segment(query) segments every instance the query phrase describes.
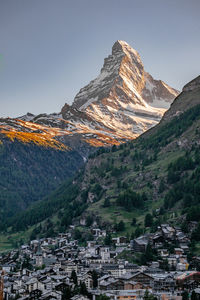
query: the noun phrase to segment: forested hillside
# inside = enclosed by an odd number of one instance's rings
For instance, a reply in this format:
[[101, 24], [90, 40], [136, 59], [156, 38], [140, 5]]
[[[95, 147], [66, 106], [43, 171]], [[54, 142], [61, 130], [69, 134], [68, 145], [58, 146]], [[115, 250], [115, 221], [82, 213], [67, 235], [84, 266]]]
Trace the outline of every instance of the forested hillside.
[[0, 203], [1, 215], [5, 217], [1, 219], [1, 223], [5, 221], [7, 217], [10, 217], [20, 211], [27, 208], [30, 203], [41, 199], [62, 183], [66, 178], [71, 177], [83, 162], [82, 157], [77, 152], [68, 150], [59, 150], [51, 148], [39, 146], [34, 144], [26, 144], [16, 141], [12, 142], [8, 140], [4, 139], [0, 146]]
[[[45, 228], [47, 220], [52, 228], [51, 234], [65, 229], [71, 224], [79, 224], [80, 219], [85, 221], [84, 231], [90, 228], [94, 221], [100, 227], [128, 233], [135, 236], [146, 230], [154, 230], [162, 221], [180, 225], [187, 231], [186, 220], [199, 221], [200, 215], [200, 143], [200, 89], [197, 85], [194, 91], [186, 91], [179, 95], [175, 101], [175, 105], [179, 109], [178, 114], [174, 108], [173, 103], [168, 113], [168, 121], [164, 115], [164, 120], [154, 128], [134, 141], [116, 146], [109, 149], [101, 148], [96, 153], [91, 155], [83, 170], [77, 174], [72, 181], [67, 183], [54, 193], [23, 213], [10, 219], [7, 225], [13, 232], [19, 230], [27, 230], [31, 225], [33, 236], [45, 235]], [[200, 225], [194, 235], [194, 239], [199, 240]], [[191, 106], [185, 106], [184, 101], [189, 98], [191, 102]], [[81, 232], [84, 227], [80, 227]]]

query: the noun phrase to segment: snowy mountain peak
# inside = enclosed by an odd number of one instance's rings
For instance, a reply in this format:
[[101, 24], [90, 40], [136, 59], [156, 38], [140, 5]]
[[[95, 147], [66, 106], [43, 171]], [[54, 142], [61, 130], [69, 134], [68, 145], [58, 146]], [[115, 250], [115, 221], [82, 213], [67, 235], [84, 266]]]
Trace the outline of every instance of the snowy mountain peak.
[[130, 89], [130, 93], [134, 90], [135, 94], [135, 88], [141, 90], [142, 87], [144, 87], [144, 82], [141, 86], [141, 82], [140, 78], [144, 75], [144, 68], [138, 52], [132, 48], [125, 42], [121, 41], [117, 41], [113, 46], [111, 55], [104, 59], [104, 64], [98, 77], [90, 82], [90, 83], [79, 91], [75, 98], [72, 106], [84, 111], [86, 110], [88, 106], [95, 103], [100, 100], [107, 98], [112, 98], [112, 87], [117, 85], [122, 87], [123, 83], [126, 85], [127, 89]]
[[114, 44], [112, 48], [112, 52], [113, 56], [116, 52], [122, 52], [126, 55], [131, 55], [131, 54], [135, 56], [142, 63], [141, 60], [139, 53], [134, 49], [126, 42], [121, 40], [117, 40]]
[[161, 80], [154, 80], [152, 76], [145, 71], [139, 53], [124, 41], [119, 40], [114, 43], [112, 50], [112, 54], [105, 58], [104, 63], [99, 76], [79, 91], [74, 100], [72, 106], [85, 113], [98, 122], [101, 122], [104, 126], [117, 131], [131, 138], [142, 133], [146, 130], [158, 123], [166, 109], [169, 108], [170, 104], [179, 92], [170, 87]]

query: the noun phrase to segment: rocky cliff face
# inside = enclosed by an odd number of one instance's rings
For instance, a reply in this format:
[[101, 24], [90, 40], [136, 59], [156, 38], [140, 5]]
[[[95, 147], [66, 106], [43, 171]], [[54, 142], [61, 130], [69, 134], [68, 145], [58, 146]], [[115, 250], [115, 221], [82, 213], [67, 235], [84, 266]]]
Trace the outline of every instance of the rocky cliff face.
[[165, 122], [169, 122], [172, 118], [181, 114], [190, 108], [199, 104], [200, 100], [199, 96], [200, 94], [200, 76], [198, 76], [183, 87], [182, 91], [174, 101], [170, 107], [170, 109], [166, 111], [166, 112], [163, 117], [161, 123]]
[[158, 107], [166, 109], [168, 109], [170, 105], [173, 101], [174, 99], [179, 93], [178, 91], [172, 88], [161, 80], [155, 80], [149, 73], [145, 72], [144, 77], [145, 75], [145, 86], [142, 92], [142, 96], [146, 102], [150, 105], [154, 107]]
[[138, 52], [132, 48], [125, 42], [118, 41], [113, 45], [112, 54], [105, 59], [103, 67], [99, 76], [82, 89], [76, 96], [72, 107], [85, 112], [95, 120], [100, 123], [105, 127], [117, 134], [123, 135], [125, 138], [130, 139], [134, 138], [159, 122], [163, 114], [177, 95], [178, 91], [170, 87], [161, 80], [154, 80], [152, 76], [146, 72]]

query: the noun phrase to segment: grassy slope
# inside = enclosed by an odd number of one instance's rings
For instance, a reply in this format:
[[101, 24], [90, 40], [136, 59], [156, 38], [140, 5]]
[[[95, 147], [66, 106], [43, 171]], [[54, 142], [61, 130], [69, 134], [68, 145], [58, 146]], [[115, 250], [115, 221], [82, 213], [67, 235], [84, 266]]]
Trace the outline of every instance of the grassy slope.
[[[163, 205], [163, 198], [157, 195], [157, 186], [160, 181], [161, 177], [165, 178], [167, 174], [167, 168], [170, 162], [174, 160], [182, 155], [183, 151], [179, 149], [176, 151], [172, 152], [167, 155], [162, 155], [158, 156], [158, 161], [153, 162], [145, 168], [141, 176], [141, 171], [134, 171], [130, 165], [131, 163], [131, 159], [126, 158], [126, 164], [129, 165], [127, 172], [124, 176], [117, 178], [124, 183], [128, 182], [129, 187], [131, 187], [135, 191], [139, 193], [145, 191], [150, 199], [146, 202], [143, 210], [136, 208], [130, 211], [128, 211], [123, 208], [116, 205], [116, 200], [115, 196], [119, 194], [121, 190], [116, 187], [116, 179], [112, 178], [109, 185], [107, 190], [99, 201], [91, 204], [87, 210], [88, 214], [97, 214], [104, 221], [114, 224], [122, 220], [126, 223], [127, 231], [130, 233], [133, 229], [131, 223], [134, 216], [137, 220], [137, 223], [143, 224], [145, 215], [149, 212], [151, 213]], [[102, 207], [106, 197], [109, 197], [111, 205], [110, 207]], [[114, 157], [118, 160], [118, 153], [115, 153]], [[148, 187], [146, 183], [150, 183], [154, 186]], [[97, 177], [96, 179], [101, 183], [101, 179]], [[159, 179], [155, 179], [157, 175]], [[104, 159], [101, 157], [103, 161]]]

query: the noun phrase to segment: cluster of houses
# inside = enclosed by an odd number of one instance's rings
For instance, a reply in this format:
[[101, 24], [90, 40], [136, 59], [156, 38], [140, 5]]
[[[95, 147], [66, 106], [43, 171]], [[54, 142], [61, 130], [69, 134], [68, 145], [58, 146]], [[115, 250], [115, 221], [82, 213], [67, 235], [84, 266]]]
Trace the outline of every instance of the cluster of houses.
[[[129, 242], [126, 237], [121, 237], [113, 238], [113, 242], [112, 246], [107, 246], [103, 245], [102, 238], [106, 236], [106, 232], [99, 229], [93, 229], [94, 241], [88, 241], [85, 247], [78, 245], [78, 241], [73, 239], [71, 231], [59, 235], [55, 238], [48, 238], [33, 240], [28, 245], [22, 245], [20, 249], [11, 251], [8, 253], [0, 256], [1, 272], [2, 276], [1, 281], [5, 300], [16, 299], [24, 300], [45, 299], [49, 299], [62, 300], [66, 289], [74, 290], [76, 286], [83, 284], [87, 289], [89, 295], [82, 295], [74, 293], [71, 299], [76, 300], [98, 299], [98, 296], [105, 294], [111, 299], [118, 299], [122, 300], [129, 299], [143, 299], [147, 290], [159, 299], [178, 299], [181, 297], [183, 290], [191, 291], [195, 291], [196, 295], [200, 297], [200, 272], [194, 269], [189, 269], [187, 258], [188, 247], [190, 240], [179, 228], [172, 227], [167, 224], [163, 224], [158, 229], [156, 233], [141, 236]], [[121, 258], [120, 254], [124, 251], [132, 254], [140, 252], [145, 252], [148, 245], [157, 250], [159, 254], [159, 259], [143, 266], [128, 262], [127, 260]], [[169, 270], [164, 270], [160, 268], [160, 260], [164, 259], [168, 262]], [[169, 249], [164, 247], [167, 243], [177, 244], [177, 248], [174, 248], [174, 254], [170, 253]], [[76, 274], [76, 281], [75, 283], [72, 274]]]
[[[188, 269], [189, 265], [187, 259], [187, 255], [189, 251], [190, 240], [189, 236], [184, 233], [179, 227], [173, 227], [168, 224], [163, 224], [159, 226], [156, 232], [150, 234], [146, 234], [135, 239], [131, 241], [131, 245], [135, 252], [144, 252], [149, 244], [152, 248], [157, 250], [159, 256], [167, 261], [170, 270], [184, 271]], [[190, 222], [191, 230], [194, 230], [197, 225], [197, 222]], [[172, 245], [171, 249], [172, 251], [169, 250], [171, 244]]]

